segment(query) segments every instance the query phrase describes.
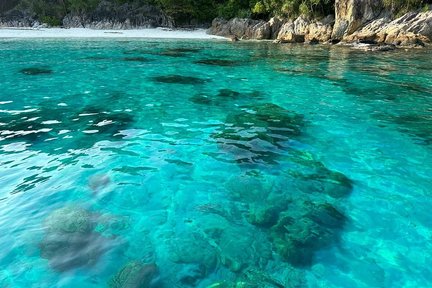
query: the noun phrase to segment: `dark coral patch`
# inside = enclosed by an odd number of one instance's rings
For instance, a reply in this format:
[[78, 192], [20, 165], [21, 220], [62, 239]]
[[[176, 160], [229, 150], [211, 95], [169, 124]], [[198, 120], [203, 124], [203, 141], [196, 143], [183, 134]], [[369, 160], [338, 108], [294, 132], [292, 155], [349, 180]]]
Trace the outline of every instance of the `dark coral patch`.
[[173, 51], [167, 50], [169, 51], [165, 51], [158, 53], [158, 55], [172, 57], [186, 57], [187, 55], [188, 54], [181, 52]]
[[20, 70], [20, 73], [27, 75], [46, 75], [54, 73], [52, 72], [54, 71], [46, 67], [30, 67], [28, 68], [24, 68]]
[[143, 57], [124, 57], [123, 59], [124, 61], [135, 62], [149, 62], [153, 60]]
[[184, 57], [188, 56], [188, 54], [192, 53], [196, 53], [200, 51], [202, 49], [192, 48], [169, 48], [171, 49], [167, 49], [157, 54], [164, 56], [175, 57]]
[[237, 162], [244, 163], [265, 163], [274, 164], [279, 153], [278, 149], [281, 148], [281, 142], [289, 140], [300, 135], [304, 123], [303, 116], [271, 103], [266, 103], [253, 106], [246, 106], [239, 112], [229, 114], [226, 118], [225, 125], [212, 136], [223, 149], [229, 152], [235, 157]]
[[319, 250], [327, 247], [333, 243], [338, 241], [340, 233], [346, 222], [346, 216], [330, 204], [326, 203], [322, 204], [303, 203], [302, 206], [306, 213], [299, 217], [293, 217], [290, 213], [286, 212], [281, 215], [277, 224], [271, 228], [270, 235], [275, 249], [278, 254], [294, 266], [299, 267], [306, 267], [312, 265], [315, 253]]
[[120, 271], [112, 277], [109, 283], [109, 288], [137, 287], [135, 288], [144, 287], [152, 287], [151, 283], [152, 283], [158, 272], [157, 266], [154, 264], [146, 264], [136, 261], [131, 261], [124, 266]]
[[196, 104], [207, 105], [212, 105], [214, 101], [213, 102], [212, 98], [206, 95], [202, 94], [198, 94], [189, 98], [190, 101]]
[[94, 265], [107, 250], [109, 250], [108, 240], [98, 234], [93, 232], [87, 233], [48, 233], [40, 244], [41, 254], [42, 258], [48, 259], [51, 267], [57, 271], [67, 271], [81, 267]]
[[90, 56], [82, 58], [84, 60], [92, 60], [97, 61], [108, 60], [112, 59], [112, 58], [104, 56], [94, 55], [96, 56]]
[[172, 48], [165, 50], [168, 51], [172, 52], [189, 53], [196, 53], [201, 51], [201, 49], [197, 48], [190, 48], [180, 47], [178, 48]]
[[175, 75], [165, 75], [163, 76], [158, 76], [152, 77], [153, 81], [161, 83], [177, 84], [194, 85], [203, 84], [207, 82], [209, 80], [196, 77], [189, 76]]
[[220, 89], [217, 96], [220, 97], [225, 98], [236, 99], [240, 97], [241, 95], [242, 94], [238, 92], [233, 90], [227, 89]]
[[201, 60], [195, 61], [196, 64], [209, 65], [214, 66], [218, 66], [229, 67], [241, 65], [239, 61], [232, 60], [218, 59], [203, 59]]

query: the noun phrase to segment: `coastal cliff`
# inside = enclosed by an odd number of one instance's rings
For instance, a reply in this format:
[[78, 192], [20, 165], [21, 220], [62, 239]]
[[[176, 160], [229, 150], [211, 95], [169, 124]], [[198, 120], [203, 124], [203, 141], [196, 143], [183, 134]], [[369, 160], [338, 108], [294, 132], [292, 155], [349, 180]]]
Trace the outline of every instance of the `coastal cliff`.
[[[286, 19], [275, 17], [267, 21], [234, 18], [230, 20], [219, 18], [214, 20], [209, 30], [210, 34], [241, 39], [273, 40], [284, 43], [335, 43], [342, 42], [351, 43], [386, 44], [406, 46], [420, 46], [429, 45], [432, 40], [432, 11], [425, 11], [417, 10], [406, 13], [399, 17], [394, 17], [391, 10], [386, 8], [381, 0], [336, 0], [335, 5], [335, 17], [331, 15], [320, 19], [315, 19], [311, 17], [300, 16], [294, 19]], [[425, 6], [424, 10], [430, 10], [430, 6]]]

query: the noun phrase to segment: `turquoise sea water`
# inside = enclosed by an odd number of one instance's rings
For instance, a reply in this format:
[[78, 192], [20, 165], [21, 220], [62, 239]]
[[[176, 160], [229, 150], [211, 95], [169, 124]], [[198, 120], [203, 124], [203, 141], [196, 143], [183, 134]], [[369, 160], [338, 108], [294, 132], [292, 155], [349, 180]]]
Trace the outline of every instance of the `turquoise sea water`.
[[219, 288], [264, 287], [432, 287], [432, 51], [427, 49], [374, 54], [337, 47], [276, 45], [269, 43], [231, 43], [212, 41], [122, 40], [0, 40], [0, 287], [206, 287]]

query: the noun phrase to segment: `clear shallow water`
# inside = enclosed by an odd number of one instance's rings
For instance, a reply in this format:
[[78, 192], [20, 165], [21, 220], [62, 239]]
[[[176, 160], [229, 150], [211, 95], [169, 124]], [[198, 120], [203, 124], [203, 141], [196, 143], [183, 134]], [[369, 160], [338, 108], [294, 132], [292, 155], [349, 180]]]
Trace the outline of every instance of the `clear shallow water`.
[[1, 40], [0, 45], [0, 206], [0, 287], [141, 287], [214, 287], [430, 287], [432, 283], [432, 218], [430, 214], [432, 178], [432, 75], [431, 50], [372, 54], [338, 48], [271, 45], [267, 43], [182, 42], [146, 40], [118, 41]]

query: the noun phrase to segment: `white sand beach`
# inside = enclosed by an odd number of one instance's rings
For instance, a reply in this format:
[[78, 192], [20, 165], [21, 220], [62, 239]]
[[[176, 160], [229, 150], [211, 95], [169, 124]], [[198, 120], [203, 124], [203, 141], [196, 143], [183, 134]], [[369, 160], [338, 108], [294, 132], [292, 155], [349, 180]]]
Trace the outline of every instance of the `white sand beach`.
[[164, 28], [143, 29], [123, 30], [97, 30], [85, 28], [72, 28], [68, 29], [60, 28], [9, 28], [0, 28], [0, 38], [153, 38], [176, 39], [225, 39], [227, 38], [207, 34], [205, 29], [187, 30], [176, 30]]

